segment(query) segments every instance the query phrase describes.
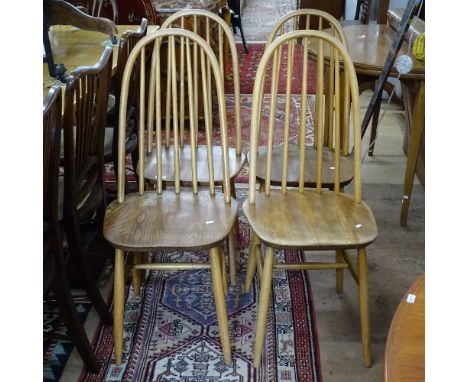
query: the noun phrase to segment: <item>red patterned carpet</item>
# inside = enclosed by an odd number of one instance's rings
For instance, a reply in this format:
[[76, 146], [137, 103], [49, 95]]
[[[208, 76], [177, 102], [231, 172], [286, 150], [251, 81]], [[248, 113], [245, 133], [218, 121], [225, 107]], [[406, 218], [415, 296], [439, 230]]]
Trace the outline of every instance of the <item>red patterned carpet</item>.
[[[249, 44], [249, 54], [245, 54], [242, 44], [236, 44], [239, 59], [240, 73], [240, 94], [252, 94], [253, 90], [256, 72], [264, 51], [264, 44]], [[295, 49], [292, 86], [292, 94], [300, 94], [302, 82], [302, 71], [303, 49], [302, 45], [296, 45]], [[282, 58], [281, 62], [278, 89], [278, 94], [286, 94], [287, 72], [287, 45], [282, 50]], [[308, 72], [309, 70], [307, 89], [308, 94], [315, 94], [315, 80], [316, 66], [314, 61], [308, 59]], [[271, 92], [271, 70], [267, 71], [267, 82], [265, 88], [265, 93]], [[226, 94], [234, 94], [233, 82], [226, 82]]]
[[[322, 381], [316, 324], [311, 287], [307, 272], [275, 270], [273, 278], [272, 301], [268, 317], [267, 334], [261, 367], [256, 370], [253, 366], [253, 353], [259, 284], [257, 277], [251, 292], [243, 293], [241, 284], [246, 270], [250, 229], [242, 213], [240, 213], [240, 234], [236, 249], [240, 266], [239, 283], [235, 286], [230, 286], [226, 300], [228, 305], [231, 345], [233, 353], [233, 365], [224, 365], [220, 343], [212, 293], [210, 272], [206, 270], [175, 272], [152, 271], [147, 278], [140, 298], [134, 295], [132, 287], [128, 287], [125, 306], [124, 351], [122, 365], [115, 366], [113, 356], [113, 335], [112, 326], [101, 326], [95, 338], [94, 348], [102, 370], [98, 375], [87, 374], [84, 370], [79, 380], [88, 382], [96, 381], [225, 382], [274, 382], [285, 381], [308, 382]], [[179, 253], [154, 254], [158, 261], [208, 261], [207, 251]], [[278, 251], [276, 257], [278, 262], [296, 262], [301, 260], [302, 253], [295, 251]], [[238, 192], [239, 199], [245, 199], [246, 190]]]

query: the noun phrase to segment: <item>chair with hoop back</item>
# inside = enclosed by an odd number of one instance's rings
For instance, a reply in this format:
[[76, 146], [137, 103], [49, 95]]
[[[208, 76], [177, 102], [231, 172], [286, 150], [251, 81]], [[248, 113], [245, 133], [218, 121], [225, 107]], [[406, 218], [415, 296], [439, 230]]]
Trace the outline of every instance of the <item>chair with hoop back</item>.
[[[234, 86], [234, 129], [234, 144], [228, 148], [230, 171], [231, 194], [236, 199], [236, 192], [234, 180], [244, 165], [246, 156], [242, 151], [240, 90], [238, 57], [235, 43], [228, 26], [224, 20], [214, 13], [204, 10], [182, 10], [168, 17], [161, 26], [161, 29], [175, 27], [190, 30], [204, 38], [217, 54], [223, 81], [225, 81], [225, 69], [229, 64], [224, 61], [229, 51], [231, 59], [231, 71], [230, 75]], [[179, 45], [178, 59], [180, 77], [179, 86], [180, 102], [179, 106], [180, 168], [181, 183], [190, 184], [192, 180], [191, 167], [191, 152], [190, 145], [185, 143], [184, 139], [188, 104], [187, 99], [187, 68], [183, 46]], [[194, 45], [192, 64], [193, 72], [194, 94], [195, 132], [199, 132], [199, 111], [201, 104], [197, 98], [202, 94], [200, 73], [201, 63], [197, 49]], [[174, 183], [174, 145], [166, 138], [162, 155], [163, 171], [162, 175], [165, 183]], [[197, 148], [197, 161], [198, 181], [201, 186], [209, 185], [207, 145], [201, 143]], [[212, 89], [211, 83], [212, 79], [210, 65], [207, 60], [206, 67], [208, 86], [208, 114], [204, 113], [205, 132], [204, 136], [206, 141], [213, 138], [208, 136], [206, 126], [213, 124]], [[218, 142], [213, 146], [214, 164], [214, 183], [222, 186], [223, 181], [222, 160], [222, 150], [218, 136]], [[155, 185], [157, 177], [157, 159], [154, 147], [150, 157], [146, 159], [145, 172], [145, 180]], [[234, 241], [232, 232], [228, 239], [230, 266], [230, 280], [233, 285], [237, 282]], [[170, 112], [171, 82], [165, 79], [166, 89], [165, 118], [165, 131], [166, 137], [170, 137]], [[238, 231], [237, 221], [234, 230]]]
[[[224, 88], [220, 67], [212, 50], [204, 39], [188, 30], [173, 28], [159, 30], [145, 37], [135, 46], [128, 59], [123, 78], [120, 108], [119, 130], [118, 197], [107, 207], [104, 225], [104, 236], [115, 248], [114, 311], [114, 335], [115, 361], [118, 366], [122, 359], [124, 304], [124, 252], [129, 252], [134, 256], [133, 283], [135, 293], [139, 293], [142, 269], [164, 270], [211, 269], [214, 298], [225, 362], [231, 364], [231, 353], [225, 297], [227, 286], [223, 245], [233, 227], [237, 214], [237, 201], [230, 196], [230, 169], [227, 130], [226, 107], [224, 102]], [[138, 165], [139, 174], [143, 173], [146, 161], [153, 148], [153, 139], [158, 160], [155, 189], [145, 190], [145, 177], [139, 176], [138, 193], [124, 195], [124, 162], [127, 101], [129, 82], [137, 57], [144, 57], [152, 52], [152, 56], [148, 93], [144, 91], [146, 83], [144, 65], [145, 60], [141, 58], [138, 145], [140, 159]], [[215, 192], [215, 169], [211, 125], [207, 124], [207, 164], [208, 190], [199, 189], [197, 154], [196, 116], [195, 112], [192, 61], [192, 51], [195, 46], [201, 60], [203, 96], [202, 101], [206, 116], [210, 114], [206, 60], [210, 62], [211, 71], [213, 75], [220, 118], [220, 131], [223, 192]], [[177, 100], [180, 94], [177, 90], [176, 39], [185, 47], [184, 59], [187, 63], [187, 89], [189, 109], [189, 126], [191, 187], [181, 187], [182, 173], [179, 121]], [[161, 76], [165, 71], [169, 74], [171, 87], [172, 130], [174, 154], [174, 185], [163, 189], [163, 165], [162, 156], [165, 149], [162, 136], [161, 89]], [[209, 250], [210, 264], [193, 262], [179, 263], [147, 262], [142, 254], [157, 251], [167, 251], [172, 249], [181, 251], [194, 250]], [[163, 60], [161, 53], [163, 47], [167, 47], [168, 60]]]
[[[120, 100], [120, 93], [123, 74], [127, 59], [130, 53], [139, 40], [146, 35], [148, 23], [147, 19], [143, 18], [138, 29], [125, 31], [120, 37], [116, 71], [111, 81], [112, 94], [110, 98], [114, 102], [108, 121], [110, 125], [106, 126], [104, 144], [104, 157], [105, 163], [113, 162], [114, 166], [114, 172], [117, 179], [117, 163], [118, 131], [119, 118], [118, 107]], [[138, 109], [137, 111], [138, 98], [139, 64], [138, 63], [132, 75], [133, 77], [130, 83], [127, 107], [127, 117], [126, 150], [126, 154], [131, 154], [132, 161], [132, 165], [135, 175], [138, 161], [137, 140], [136, 130], [138, 125]]]
[[[310, 24], [317, 24], [320, 31], [330, 26], [330, 35], [336, 37], [346, 48], [346, 40], [339, 22], [331, 15], [323, 11], [312, 9], [301, 9], [284, 15], [274, 26], [267, 41], [265, 49], [288, 30], [296, 30], [303, 24], [308, 31]], [[334, 122], [333, 116], [334, 110], [334, 72], [327, 69], [325, 74], [326, 78], [323, 90], [326, 94], [325, 101], [325, 146], [323, 147], [321, 177], [322, 187], [333, 188], [335, 175], [334, 167], [332, 163], [334, 159], [333, 132], [338, 123]], [[294, 138], [284, 135], [283, 144], [273, 145], [271, 156], [271, 170], [270, 181], [272, 185], [278, 186], [282, 185], [283, 171], [283, 145], [288, 142], [287, 179], [287, 186], [297, 187], [299, 183], [298, 170], [300, 163], [300, 151], [295, 143], [289, 142]], [[340, 181], [341, 188], [350, 183], [353, 177], [353, 161], [349, 154], [349, 148], [347, 144], [348, 131], [342, 128], [341, 135], [343, 139], [342, 146]], [[301, 46], [290, 43], [287, 48], [287, 78], [285, 116], [289, 116], [291, 112], [291, 92], [295, 53]], [[307, 74], [308, 56], [302, 55], [302, 74], [300, 132], [304, 131], [308, 123], [307, 118], [306, 100], [310, 96], [307, 92]], [[312, 188], [316, 186], [316, 175], [314, 163], [316, 163], [317, 155], [317, 150], [306, 150], [304, 160], [309, 171], [304, 174], [304, 181], [305, 187]], [[260, 186], [260, 190], [263, 191], [266, 178], [266, 169], [268, 154], [264, 141], [258, 149], [257, 168], [256, 176]], [[278, 77], [280, 60], [276, 59], [272, 67], [271, 93], [270, 98], [272, 105], [276, 102], [278, 93]], [[288, 117], [284, 119], [284, 130], [285, 134], [289, 131], [290, 121]], [[315, 102], [315, 125], [319, 111], [317, 102]], [[274, 114], [270, 114], [269, 124], [275, 123]], [[314, 130], [314, 141], [317, 141], [317, 131]], [[329, 65], [334, 66], [333, 56]], [[282, 48], [278, 52], [278, 58], [282, 53]], [[300, 19], [304, 19], [304, 23], [300, 23]]]
[[[264, 340], [273, 269], [336, 269], [336, 290], [341, 293], [343, 286], [343, 269], [348, 268], [359, 286], [362, 343], [365, 366], [371, 366], [366, 246], [373, 242], [377, 235], [377, 228], [371, 209], [361, 200], [360, 133], [360, 106], [356, 75], [353, 63], [344, 45], [328, 34], [320, 31], [303, 30], [290, 32], [274, 40], [267, 48], [259, 64], [253, 91], [249, 165], [249, 195], [242, 207], [252, 230], [245, 289], [249, 291], [256, 268], [261, 279], [254, 361], [255, 366], [259, 368]], [[297, 171], [298, 189], [288, 189], [288, 145], [283, 146], [281, 189], [272, 189], [272, 136], [275, 132], [275, 123], [268, 125], [267, 137], [265, 181], [265, 193], [256, 193], [256, 183], [258, 167], [258, 138], [260, 126], [260, 113], [263, 108], [262, 89], [267, 65], [273, 61], [273, 70], [283, 44], [291, 44], [300, 39], [304, 48], [304, 57], [308, 57], [308, 43], [314, 39], [318, 45], [317, 66], [317, 81], [316, 154], [315, 170], [304, 165], [311, 165], [305, 161], [306, 153], [314, 148], [305, 146], [305, 123], [300, 124], [300, 136], [298, 145], [299, 159]], [[335, 126], [333, 140], [333, 156], [334, 178], [333, 191], [324, 189], [322, 168], [324, 160], [324, 101], [324, 55], [335, 57], [333, 65], [335, 106], [333, 116], [336, 122], [341, 120], [340, 97], [344, 96], [344, 131], [348, 130], [349, 114], [346, 105], [350, 105], [351, 96], [352, 125], [354, 141], [354, 187], [353, 196], [340, 191], [341, 172], [340, 147], [342, 140], [340, 126]], [[322, 250], [336, 250], [335, 262], [326, 263], [310, 262], [275, 264], [275, 249]], [[316, 174], [315, 189], [306, 189], [305, 174], [312, 171]], [[358, 267], [354, 264], [346, 250], [357, 249]], [[266, 246], [266, 254], [262, 262], [260, 249], [261, 242]], [[276, 114], [276, 103], [270, 106], [270, 113]], [[284, 125], [285, 137], [289, 128]], [[344, 77], [339, 71], [344, 69]]]
[[43, 245], [43, 292], [44, 296], [52, 292], [61, 316], [71, 338], [88, 370], [94, 373], [98, 371], [99, 367], [91, 346], [79, 317], [71, 294], [70, 285], [67, 274], [64, 250], [64, 243], [59, 208], [59, 174], [60, 152], [60, 138], [62, 127], [62, 100], [61, 87], [53, 86], [50, 90], [44, 102], [43, 115]]
[[93, 66], [80, 67], [72, 71], [66, 83], [64, 119], [64, 201], [63, 212], [68, 246], [71, 256], [71, 260], [84, 288], [104, 323], [112, 324], [112, 317], [102, 297], [96, 282], [95, 270], [90, 263], [91, 252], [85, 247], [84, 234], [85, 225], [93, 227], [99, 236], [102, 236], [102, 223], [106, 205], [105, 195], [103, 150], [104, 146], [104, 132], [112, 65], [112, 47], [106, 47], [98, 62]]

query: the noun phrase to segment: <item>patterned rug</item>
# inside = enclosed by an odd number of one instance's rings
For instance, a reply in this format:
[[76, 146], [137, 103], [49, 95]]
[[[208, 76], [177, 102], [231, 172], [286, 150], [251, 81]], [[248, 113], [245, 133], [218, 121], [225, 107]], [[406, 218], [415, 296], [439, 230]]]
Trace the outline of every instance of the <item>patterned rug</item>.
[[[248, 44], [248, 48], [249, 50], [252, 46], [251, 42], [264, 42], [266, 41], [271, 30], [280, 17], [296, 9], [297, 7], [296, 1], [290, 0], [244, 0], [245, 4], [241, 18], [244, 32], [244, 36]], [[236, 41], [242, 41], [239, 30], [234, 36]]]
[[[101, 326], [95, 338], [94, 347], [102, 370], [97, 376], [83, 371], [79, 381], [97, 381], [223, 382], [246, 381], [321, 381], [320, 360], [312, 293], [307, 273], [299, 271], [290, 272], [275, 270], [273, 277], [272, 303], [268, 314], [267, 337], [261, 366], [257, 371], [253, 366], [253, 353], [258, 294], [258, 279], [249, 293], [243, 293], [241, 286], [246, 269], [250, 228], [241, 213], [240, 218], [240, 234], [237, 248], [240, 267], [240, 282], [234, 287], [230, 286], [227, 299], [233, 358], [233, 364], [229, 366], [224, 364], [221, 350], [211, 285], [211, 276], [208, 270], [173, 272], [150, 271], [145, 283], [141, 297], [135, 296], [131, 285], [126, 288], [124, 339], [124, 354], [121, 366], [115, 366], [113, 359], [113, 334], [111, 326]], [[153, 254], [160, 261], [187, 261], [208, 262], [207, 252], [174, 252], [169, 254]], [[276, 255], [279, 262], [299, 262], [303, 254], [295, 251], [278, 251]], [[245, 197], [246, 191], [240, 191], [240, 197]]]
[[[62, 373], [64, 366], [69, 358], [74, 346], [70, 339], [57, 339], [57, 337], [45, 337], [43, 344], [43, 382], [49, 382], [58, 381]], [[44, 303], [43, 314], [43, 331], [49, 335], [62, 335], [67, 336], [67, 331], [62, 320], [59, 315], [59, 311], [53, 302]], [[91, 308], [91, 303], [84, 301], [75, 304], [78, 316], [83, 324]]]
[[[259, 63], [263, 55], [265, 44], [255, 44], [249, 45], [249, 54], [245, 54], [242, 44], [236, 44], [239, 61], [240, 94], [252, 94], [254, 85], [255, 77]], [[303, 45], [295, 45], [294, 60], [292, 80], [292, 94], [300, 94], [302, 85], [302, 75]], [[285, 94], [287, 81], [287, 44], [282, 49], [282, 54], [280, 68], [278, 88], [278, 94]], [[316, 65], [315, 61], [308, 60], [308, 71], [307, 94], [315, 94], [315, 87]], [[265, 86], [265, 93], [271, 92], [271, 69], [269, 68], [266, 76], [267, 80]], [[234, 94], [234, 86], [232, 81], [226, 81], [226, 94]]]

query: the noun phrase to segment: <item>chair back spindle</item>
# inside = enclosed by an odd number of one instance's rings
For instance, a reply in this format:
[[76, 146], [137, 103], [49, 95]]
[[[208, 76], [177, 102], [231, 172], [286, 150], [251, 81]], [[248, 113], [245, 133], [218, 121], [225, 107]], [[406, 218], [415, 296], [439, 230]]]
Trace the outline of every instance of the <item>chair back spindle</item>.
[[[180, 73], [176, 58], [176, 52], [180, 52], [176, 47], [176, 41], [182, 41], [181, 45], [185, 48], [180, 64], [185, 67], [184, 75], [187, 80], [188, 117], [190, 126], [190, 139], [192, 182], [192, 189], [193, 193], [198, 193], [197, 164], [197, 148], [198, 138], [196, 128], [196, 108], [194, 103], [196, 84], [194, 80], [194, 71], [192, 54], [199, 54], [201, 66], [203, 96], [201, 100], [205, 115], [209, 114], [209, 94], [208, 69], [211, 73], [216, 91], [217, 104], [219, 109], [222, 158], [224, 199], [226, 203], [230, 203], [230, 174], [228, 152], [227, 125], [224, 97], [224, 88], [219, 64], [213, 51], [204, 39], [185, 29], [172, 28], [161, 29], [142, 39], [135, 47], [128, 58], [124, 73], [120, 100], [119, 151], [118, 202], [122, 203], [124, 199], [123, 179], [124, 173], [125, 119], [129, 82], [136, 61], [140, 59], [141, 70], [144, 74], [144, 64], [145, 48], [152, 47], [152, 53], [150, 79], [147, 95], [144, 91], [145, 85], [145, 76], [141, 75], [140, 90], [140, 113], [139, 148], [140, 152], [145, 151], [145, 134], [156, 134], [157, 180], [157, 193], [163, 193], [162, 180], [162, 165], [161, 96], [161, 77], [163, 73], [167, 73], [167, 80], [170, 97], [168, 97], [166, 105], [166, 123], [169, 118], [173, 125], [169, 132], [172, 136], [166, 135], [166, 141], [172, 139], [174, 143], [174, 186], [176, 194], [180, 192], [181, 180], [180, 172], [181, 164], [180, 158], [181, 152], [180, 144], [181, 136], [179, 126], [179, 117], [182, 94], [178, 85], [177, 77]], [[214, 195], [215, 188], [214, 177], [213, 149], [211, 120], [206, 120], [209, 180], [210, 193]], [[140, 159], [138, 172], [143, 173], [147, 155], [143, 155]], [[162, 46], [167, 46], [168, 60], [161, 60]], [[139, 193], [144, 194], [144, 183], [140, 182], [139, 187]], [[146, 113], [144, 105], [147, 101], [156, 104], [149, 106]], [[156, 109], [155, 130], [152, 123]], [[146, 132], [143, 126], [148, 126]]]
[[[235, 140], [236, 154], [241, 155], [242, 150], [241, 127], [240, 91], [239, 72], [239, 65], [236, 46], [229, 27], [224, 20], [214, 13], [203, 10], [184, 10], [176, 13], [167, 18], [161, 26], [161, 29], [177, 27], [193, 31], [194, 33], [204, 37], [206, 41], [216, 54], [221, 72], [221, 77], [224, 85], [224, 76], [227, 63], [225, 60], [225, 44], [227, 42], [230, 53], [231, 61], [232, 79], [234, 87], [235, 115]], [[198, 54], [198, 46], [193, 46], [193, 58], [191, 58], [194, 89], [194, 100], [193, 104], [195, 115], [195, 129], [198, 134], [198, 124], [199, 120], [198, 115], [199, 109], [197, 89], [201, 88], [201, 94], [203, 94], [203, 85], [199, 83], [199, 74], [202, 72], [201, 65], [202, 56]], [[208, 108], [207, 112], [202, 108], [203, 113], [208, 125], [212, 125], [213, 114], [212, 105], [212, 84], [211, 65], [209, 60], [205, 60], [207, 85]], [[181, 133], [181, 137], [184, 131], [185, 116], [184, 115], [186, 108], [182, 106], [187, 98], [182, 92], [180, 97], [181, 101], [179, 126]], [[180, 72], [181, 80], [180, 82], [181, 92], [185, 85], [182, 79], [186, 72], [185, 65], [182, 65]], [[183, 43], [182, 38], [181, 42], [180, 61], [184, 61], [184, 53], [182, 47]], [[170, 130], [170, 125], [166, 117], [166, 134]], [[171, 143], [166, 141], [167, 148]], [[184, 144], [183, 137], [180, 144]], [[213, 42], [217, 39], [217, 45]]]
[[[333, 152], [332, 164], [331, 168], [334, 172], [334, 192], [340, 192], [340, 160], [343, 142], [347, 137], [342, 137], [341, 132], [346, 130], [349, 125], [350, 109], [353, 120], [354, 144], [354, 179], [355, 183], [354, 192], [355, 201], [360, 203], [361, 197], [360, 153], [359, 122], [360, 118], [359, 109], [359, 98], [356, 74], [352, 61], [344, 45], [337, 39], [322, 31], [301, 30], [287, 33], [277, 38], [269, 44], [259, 64], [254, 86], [252, 105], [251, 132], [251, 149], [249, 183], [249, 202], [254, 204], [256, 178], [257, 154], [260, 126], [259, 114], [263, 108], [263, 88], [268, 67], [272, 64], [272, 72], [275, 73], [278, 58], [281, 52], [283, 45], [287, 44], [288, 50], [292, 50], [295, 44], [302, 44], [303, 49], [300, 104], [299, 135], [297, 144], [299, 153], [299, 192], [304, 193], [304, 173], [309, 170], [305, 166], [305, 160], [306, 150], [314, 150], [312, 146], [306, 146], [306, 123], [308, 99], [306, 86], [308, 77], [313, 74], [308, 71], [308, 52], [309, 42], [317, 44], [317, 55], [315, 117], [314, 129], [316, 150], [316, 191], [320, 193], [322, 189], [322, 169], [325, 162], [323, 147], [330, 145]], [[267, 153], [265, 175], [265, 194], [270, 195], [271, 160], [273, 137], [277, 128], [275, 124], [276, 105], [275, 94], [275, 81], [273, 77], [269, 113], [269, 122], [267, 134]], [[333, 105], [331, 119], [336, 124], [330, 142], [325, 142], [326, 127], [325, 116], [330, 110], [324, 110], [325, 95], [324, 91], [326, 80], [330, 80], [333, 85]], [[286, 193], [287, 176], [288, 144], [283, 146], [281, 190]], [[287, 102], [285, 106], [286, 114], [283, 134], [284, 142], [289, 142], [289, 113], [291, 109], [289, 92], [287, 87]], [[325, 58], [333, 57], [333, 64], [325, 77]], [[289, 56], [287, 71], [288, 78], [292, 72], [291, 56]], [[342, 107], [340, 101], [344, 96], [346, 101]], [[351, 105], [348, 99], [351, 94]]]

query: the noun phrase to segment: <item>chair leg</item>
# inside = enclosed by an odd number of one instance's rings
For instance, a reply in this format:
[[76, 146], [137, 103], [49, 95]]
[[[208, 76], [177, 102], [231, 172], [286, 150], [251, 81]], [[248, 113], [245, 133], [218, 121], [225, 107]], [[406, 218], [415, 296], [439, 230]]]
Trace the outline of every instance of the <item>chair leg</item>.
[[270, 247], [267, 247], [265, 258], [263, 273], [261, 281], [259, 301], [257, 322], [255, 344], [254, 365], [257, 369], [260, 365], [263, 347], [266, 331], [267, 316], [271, 290], [272, 286], [272, 276], [274, 260], [274, 248]]
[[222, 273], [220, 256], [221, 252], [219, 247], [209, 249], [213, 289], [217, 316], [219, 328], [221, 345], [223, 350], [224, 358], [226, 364], [231, 364], [232, 362], [230, 342], [229, 336], [228, 319], [227, 311], [223, 287]]
[[372, 363], [370, 335], [369, 303], [368, 300], [368, 289], [367, 266], [366, 248], [359, 248], [358, 253], [359, 286], [359, 293], [360, 315], [362, 344], [365, 367], [370, 367]]
[[[236, 215], [235, 222], [233, 228], [233, 232], [235, 235], [239, 235], [240, 231], [240, 229], [238, 215]], [[235, 184], [234, 180], [232, 178], [230, 181], [231, 196], [232, 198], [237, 199]]]
[[[140, 295], [141, 283], [142, 277], [142, 273], [146, 271], [145, 270], [137, 269], [133, 268], [133, 276], [132, 281], [134, 293], [136, 295]], [[138, 252], [140, 253], [135, 253], [133, 259], [133, 263], [134, 265], [141, 264], [143, 263], [143, 259], [144, 253]]]
[[259, 193], [265, 192], [265, 183], [263, 182], [262, 181], [259, 185]]
[[68, 331], [71, 339], [73, 343], [76, 347], [81, 357], [89, 372], [93, 373], [97, 373], [100, 369], [96, 358], [78, 315], [70, 292], [68, 281], [64, 273], [58, 276], [58, 279], [54, 281], [52, 288], [61, 316]]
[[244, 292], [248, 292], [252, 284], [254, 276], [256, 269], [256, 265], [257, 247], [260, 243], [258, 237], [252, 229], [251, 233], [248, 262], [246, 276], [244, 284]]
[[244, 36], [242, 24], [240, 15], [239, 14], [237, 22], [238, 21], [237, 27], [238, 25], [240, 32], [243, 45], [245, 53], [248, 54], [249, 54], [248, 47], [247, 49], [247, 44]]
[[222, 247], [220, 247], [220, 258], [221, 266], [222, 278], [224, 295], [227, 296], [228, 292], [227, 272], [226, 269], [225, 255], [224, 248]]
[[236, 269], [237, 265], [235, 248], [234, 241], [234, 229], [232, 229], [228, 237], [228, 248], [229, 260], [230, 282], [232, 286], [236, 285], [237, 281], [237, 274]]
[[122, 360], [123, 338], [124, 310], [125, 289], [124, 278], [124, 251], [120, 249], [116, 249], [115, 252], [114, 279], [114, 340], [115, 360], [115, 364], [119, 366]]
[[[336, 289], [337, 293], [341, 293], [343, 291], [344, 275], [344, 270], [342, 269], [336, 269]], [[343, 255], [341, 250], [336, 250], [335, 259], [336, 257], [336, 263], [341, 263], [345, 262], [343, 256]]]

